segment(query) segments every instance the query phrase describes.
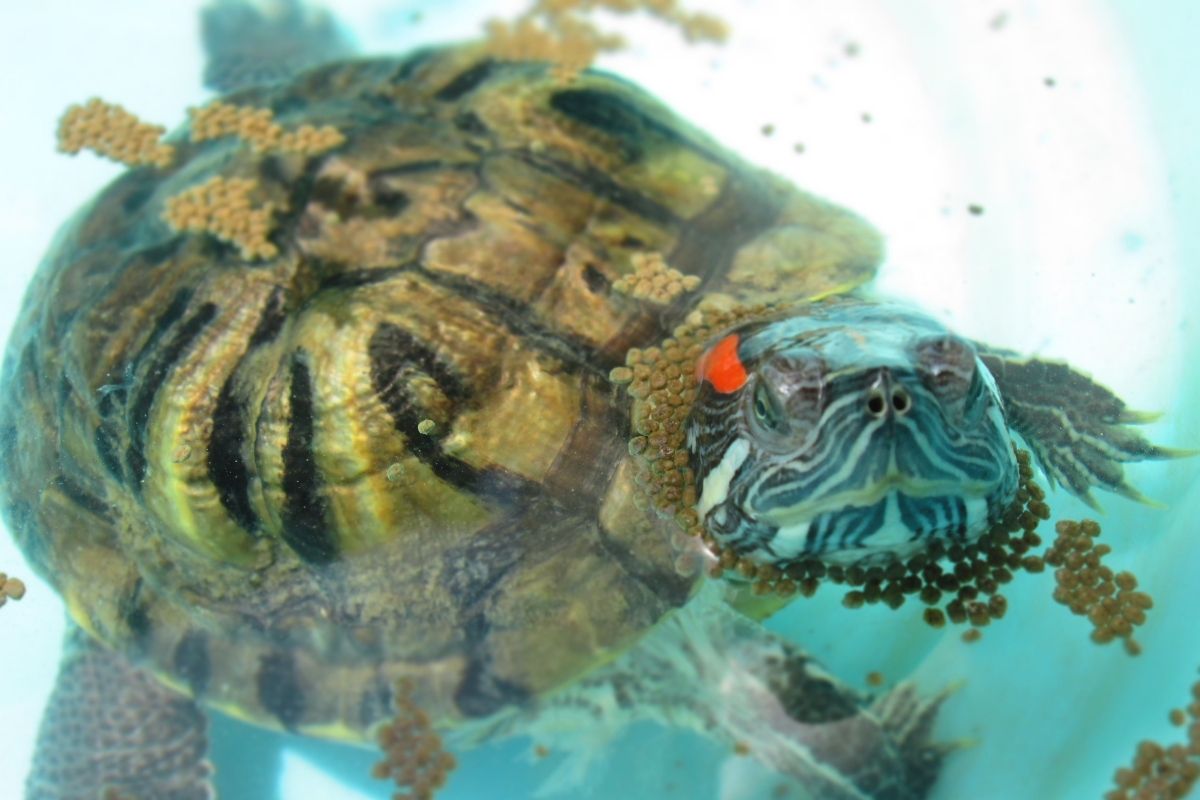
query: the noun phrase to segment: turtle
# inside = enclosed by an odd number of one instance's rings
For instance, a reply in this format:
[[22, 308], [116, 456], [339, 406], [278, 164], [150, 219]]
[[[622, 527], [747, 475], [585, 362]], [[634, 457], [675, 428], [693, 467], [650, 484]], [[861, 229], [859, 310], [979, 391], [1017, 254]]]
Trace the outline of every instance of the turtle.
[[[58, 681], [44, 716], [27, 797], [212, 797], [204, 707], [302, 735], [366, 741], [405, 703], [468, 743], [525, 731], [653, 719], [694, 728], [747, 751], [825, 800], [925, 798], [952, 747], [931, 736], [942, 695], [922, 698], [908, 683], [873, 698], [826, 672], [798, 646], [759, 624], [788, 594], [762, 600], [744, 575], [784, 576], [799, 565], [873, 566], [975, 539], [1012, 508], [1023, 470], [1013, 442], [1025, 443], [1050, 477], [1085, 499], [1093, 486], [1133, 496], [1121, 462], [1169, 456], [1128, 427], [1143, 420], [1109, 391], [1072, 368], [971, 342], [915, 309], [870, 295], [869, 283], [883, 258], [882, 237], [863, 219], [739, 158], [627, 79], [592, 70], [566, 76], [551, 63], [494, 58], [475, 45], [434, 47], [395, 57], [355, 57], [329, 20], [287, 2], [273, 16], [234, 0], [207, 9], [208, 79], [227, 107], [263, 109], [283, 128], [328, 126], [341, 138], [322, 153], [287, 152], [228, 136], [197, 139], [187, 124], [167, 137], [174, 158], [126, 170], [62, 228], [28, 288], [0, 373], [0, 492], [5, 520], [29, 562], [63, 597], [70, 620]], [[270, 216], [258, 248], [163, 218], [173, 200], [215, 179], [244, 182]]]

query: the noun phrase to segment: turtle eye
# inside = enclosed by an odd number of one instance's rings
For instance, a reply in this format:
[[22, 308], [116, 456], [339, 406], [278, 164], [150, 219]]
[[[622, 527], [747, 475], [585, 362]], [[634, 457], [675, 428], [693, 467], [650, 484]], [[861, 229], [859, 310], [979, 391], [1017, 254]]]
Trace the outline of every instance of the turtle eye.
[[791, 352], [768, 357], [758, 368], [750, 411], [756, 431], [789, 440], [800, 436], [817, 424], [824, 407], [824, 363], [812, 353]]
[[968, 394], [975, 378], [976, 368], [976, 351], [969, 342], [953, 336], [938, 336], [921, 341], [915, 348], [918, 362], [925, 382], [933, 393], [941, 400], [949, 402], [961, 400]]
[[765, 382], [759, 381], [755, 388], [753, 399], [753, 414], [758, 425], [772, 432], [778, 432], [782, 426], [782, 415], [772, 394]]

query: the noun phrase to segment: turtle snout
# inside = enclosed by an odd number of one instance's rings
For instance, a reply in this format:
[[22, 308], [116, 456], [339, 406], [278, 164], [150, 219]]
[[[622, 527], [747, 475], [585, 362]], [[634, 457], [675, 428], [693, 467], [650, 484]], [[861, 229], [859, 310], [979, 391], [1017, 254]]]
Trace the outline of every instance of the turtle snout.
[[888, 370], [882, 370], [877, 379], [866, 392], [865, 407], [868, 416], [874, 419], [882, 419], [890, 415], [903, 416], [909, 412], [913, 402], [912, 397], [908, 390], [894, 378]]

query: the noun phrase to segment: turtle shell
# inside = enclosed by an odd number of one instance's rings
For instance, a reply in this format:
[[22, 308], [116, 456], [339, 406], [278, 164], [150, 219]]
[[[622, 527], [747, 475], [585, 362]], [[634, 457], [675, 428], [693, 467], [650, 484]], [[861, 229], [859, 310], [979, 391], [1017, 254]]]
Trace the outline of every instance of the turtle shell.
[[[346, 140], [322, 155], [270, 152], [231, 137], [194, 143], [186, 127], [170, 137], [177, 154], [170, 166], [133, 168], [108, 187], [61, 232], [29, 291], [4, 363], [1, 413], [3, 506], [30, 561], [63, 593], [72, 618], [88, 632], [202, 701], [258, 722], [329, 736], [360, 736], [388, 712], [392, 684], [411, 677], [418, 701], [438, 720], [477, 717], [560, 686], [627, 649], [661, 617], [687, 600], [698, 578], [676, 569], [670, 524], [647, 509], [630, 448], [630, 400], [608, 377], [630, 349], [660, 342], [699, 304], [796, 300], [866, 281], [881, 255], [878, 237], [860, 219], [742, 162], [631, 84], [596, 72], [565, 79], [546, 64], [499, 62], [458, 48], [321, 66], [286, 83], [240, 91], [224, 102], [270, 110], [284, 127], [334, 125]], [[162, 219], [168, 200], [215, 176], [254, 180], [256, 202], [273, 208], [270, 258], [254, 258], [208, 234], [178, 231]], [[688, 292], [649, 294], [627, 289], [638, 268], [657, 258], [679, 271]]]

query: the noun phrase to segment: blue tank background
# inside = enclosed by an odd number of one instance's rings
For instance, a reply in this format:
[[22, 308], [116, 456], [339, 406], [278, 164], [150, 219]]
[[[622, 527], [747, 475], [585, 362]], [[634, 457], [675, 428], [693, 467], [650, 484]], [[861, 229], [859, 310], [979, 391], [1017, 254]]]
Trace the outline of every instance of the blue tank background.
[[[1200, 304], [1200, 160], [1194, 144], [1200, 136], [1200, 62], [1194, 56], [1200, 9], [1188, 1], [1015, 0], [987, 5], [895, 0], [697, 0], [689, 6], [721, 14], [734, 28], [726, 47], [685, 47], [674, 33], [639, 18], [625, 28], [633, 49], [601, 63], [646, 85], [730, 147], [863, 214], [885, 231], [890, 254], [879, 288], [917, 302], [965, 335], [1072, 361], [1140, 408], [1166, 413], [1148, 432], [1157, 443], [1200, 448]], [[1200, 658], [1194, 611], [1200, 604], [1200, 459], [1131, 467], [1135, 484], [1168, 508], [1156, 510], [1105, 495], [1102, 521], [1114, 568], [1132, 569], [1155, 600], [1138, 659], [1088, 642], [1089, 625], [1050, 601], [1050, 577], [1021, 579], [1009, 592], [1010, 614], [973, 646], [919, 624], [919, 609], [844, 611], [834, 590], [797, 603], [770, 622], [819, 656], [832, 671], [859, 685], [876, 669], [891, 682], [910, 674], [931, 690], [959, 682], [939, 721], [940, 735], [974, 744], [949, 762], [933, 798], [1098, 798], [1144, 737], [1173, 742], [1184, 734], [1166, 721], [1169, 708], [1186, 705]], [[44, 0], [38, 4], [10, 0], [0, 10], [0, 337], [10, 328], [24, 285], [58, 225], [120, 169], [88, 155], [70, 159], [53, 151], [55, 121], [67, 105], [97, 94], [156, 122], [175, 125], [187, 106], [204, 102], [195, 0]], [[693, 736], [647, 725], [635, 728], [602, 753], [576, 797], [767, 798], [782, 780]], [[20, 797], [40, 710], [53, 680], [62, 625], [62, 605], [0, 536], [0, 569], [28, 581], [28, 596], [0, 610], [0, 797]], [[387, 787], [366, 777], [374, 753], [280, 736], [224, 720], [214, 723], [225, 798], [268, 798], [277, 778], [285, 798], [386, 797]], [[472, 35], [487, 16], [509, 17], [526, 2], [331, 0], [329, 4], [371, 53]], [[441, 800], [528, 797], [551, 774], [559, 755], [537, 764], [528, 741], [467, 752]], [[1055, 520], [1091, 513], [1057, 492], [1050, 497]]]

